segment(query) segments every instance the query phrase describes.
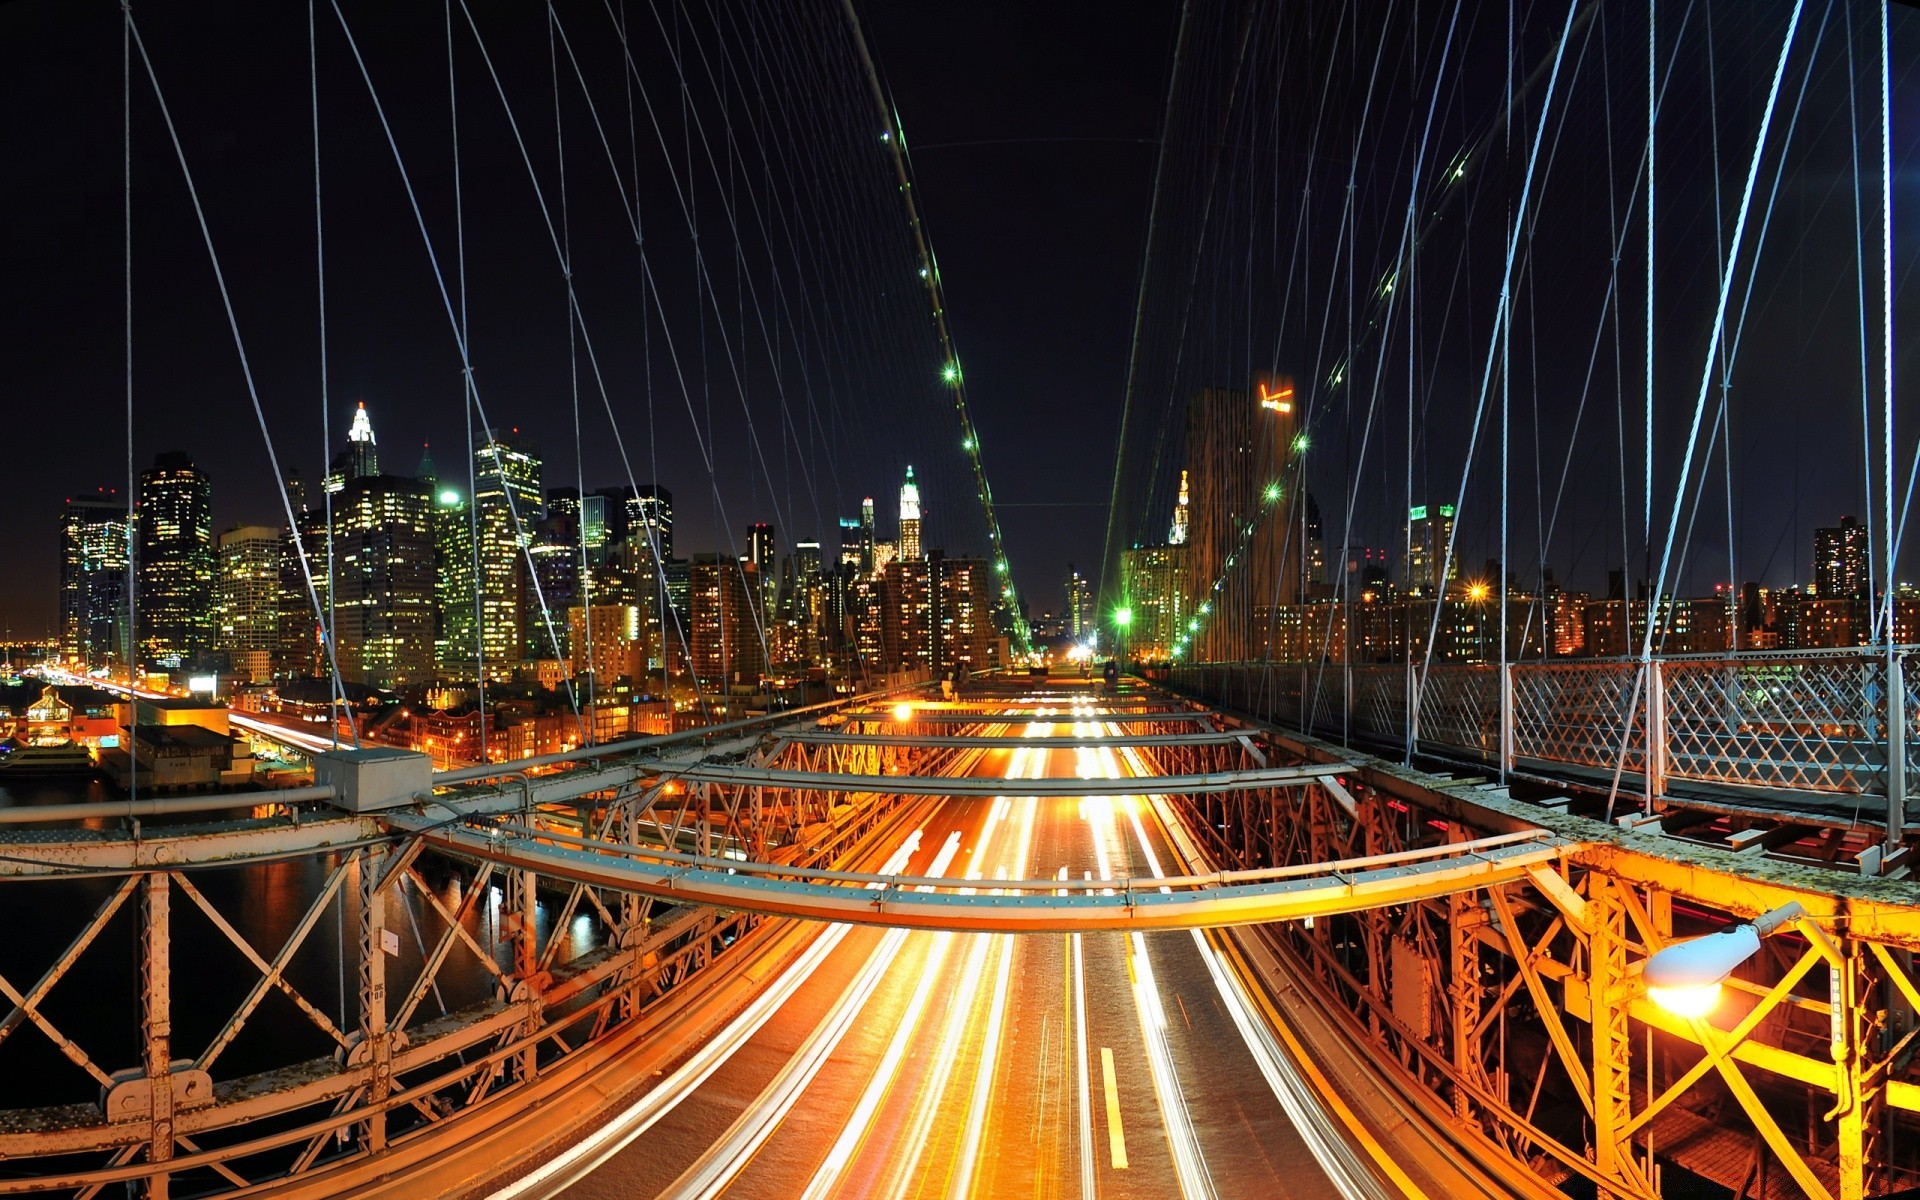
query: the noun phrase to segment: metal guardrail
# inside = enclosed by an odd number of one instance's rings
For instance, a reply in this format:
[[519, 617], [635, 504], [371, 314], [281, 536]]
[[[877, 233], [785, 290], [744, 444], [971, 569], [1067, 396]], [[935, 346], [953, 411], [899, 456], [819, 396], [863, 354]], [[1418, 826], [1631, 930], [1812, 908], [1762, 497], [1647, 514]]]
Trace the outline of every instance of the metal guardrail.
[[1658, 798], [1677, 782], [1831, 795], [1881, 796], [1904, 807], [1905, 775], [1920, 768], [1920, 670], [1909, 663], [1920, 647], [1801, 653], [1665, 657], [1651, 660], [1582, 660], [1433, 666], [1421, 684], [1406, 664], [1367, 665], [1246, 662], [1179, 664], [1167, 670], [1169, 681], [1180, 690], [1304, 731], [1515, 767], [1536, 764], [1620, 773]]

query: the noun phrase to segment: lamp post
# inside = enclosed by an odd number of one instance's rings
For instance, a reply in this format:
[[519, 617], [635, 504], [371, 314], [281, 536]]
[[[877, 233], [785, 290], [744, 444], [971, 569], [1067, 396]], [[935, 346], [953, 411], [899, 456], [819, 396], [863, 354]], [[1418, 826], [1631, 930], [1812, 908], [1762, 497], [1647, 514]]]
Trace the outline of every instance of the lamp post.
[[1128, 634], [1133, 616], [1132, 608], [1124, 603], [1113, 612], [1113, 620], [1116, 630], [1118, 658], [1124, 668], [1128, 660]]

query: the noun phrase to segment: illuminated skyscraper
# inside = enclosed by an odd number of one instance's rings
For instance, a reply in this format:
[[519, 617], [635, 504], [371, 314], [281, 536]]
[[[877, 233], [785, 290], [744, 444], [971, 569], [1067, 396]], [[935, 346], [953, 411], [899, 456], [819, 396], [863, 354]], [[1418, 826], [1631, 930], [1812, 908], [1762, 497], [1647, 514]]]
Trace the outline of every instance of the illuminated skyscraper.
[[208, 479], [184, 452], [157, 454], [154, 466], [142, 475], [140, 484], [138, 572], [140, 653], [147, 662], [174, 668], [189, 662], [211, 647], [213, 628], [213, 597], [216, 560], [211, 529], [211, 487]]
[[333, 501], [336, 599], [334, 605], [338, 666], [342, 679], [387, 689], [432, 678], [435, 668], [435, 577], [434, 498], [427, 482], [398, 476], [374, 475], [351, 478]]
[[1458, 576], [1458, 559], [1447, 560], [1455, 516], [1455, 507], [1449, 504], [1415, 506], [1410, 509], [1407, 528], [1409, 550], [1405, 586], [1421, 596], [1439, 596]]
[[862, 538], [861, 542], [862, 550], [860, 569], [863, 575], [874, 575], [879, 568], [876, 556], [875, 503], [873, 497], [865, 497], [862, 502], [861, 521]]
[[1867, 599], [1870, 582], [1868, 529], [1850, 516], [1844, 516], [1839, 526], [1818, 528], [1814, 532], [1814, 575], [1815, 593], [1822, 599]]
[[838, 523], [840, 533], [839, 562], [858, 571], [863, 557], [864, 535], [864, 527], [858, 519], [840, 518]]
[[900, 490], [898, 559], [904, 561], [923, 558], [921, 538], [921, 500], [912, 465], [907, 465], [905, 480]]
[[433, 521], [436, 618], [435, 659], [442, 673], [457, 679], [470, 678], [477, 670], [472, 517], [465, 499], [455, 487], [442, 486], [434, 497]]
[[1298, 534], [1289, 548], [1289, 497], [1296, 484], [1287, 468], [1300, 449], [1292, 381], [1277, 377], [1256, 379], [1253, 391], [1205, 388], [1188, 404], [1186, 446], [1191, 488], [1183, 593], [1193, 602], [1211, 605], [1190, 655], [1195, 661], [1234, 661], [1266, 656], [1278, 608], [1297, 597], [1301, 558]]
[[1190, 509], [1189, 472], [1182, 468], [1178, 496], [1169, 533], [1168, 544], [1177, 546], [1186, 544], [1189, 535]]
[[128, 608], [126, 600], [128, 542], [128, 517], [124, 496], [104, 487], [93, 494], [67, 500], [61, 522], [60, 651], [67, 664], [81, 669], [126, 662]]
[[775, 569], [776, 554], [774, 528], [770, 523], [752, 523], [748, 528], [748, 558], [755, 566], [761, 589], [762, 610], [768, 617], [772, 615], [777, 594], [778, 581]]
[[725, 689], [732, 686], [753, 687], [758, 685], [766, 667], [765, 648], [753, 608], [760, 590], [756, 572], [751, 561], [735, 561], [729, 556], [708, 554], [694, 557], [689, 568], [690, 641], [693, 673], [702, 689]]
[[217, 622], [216, 648], [229, 653], [231, 669], [253, 683], [270, 679], [278, 636], [278, 609], [281, 532], [277, 528], [261, 526], [237, 526], [220, 535], [216, 618]]
[[508, 677], [521, 659], [521, 614], [520, 587], [522, 564], [542, 513], [541, 460], [516, 434], [493, 435], [475, 451], [475, 503], [478, 531], [479, 635], [489, 677]]
[[1074, 639], [1082, 639], [1092, 632], [1095, 625], [1092, 581], [1069, 563], [1069, 573], [1065, 582], [1065, 606], [1068, 632]]
[[889, 671], [905, 669], [934, 669], [937, 665], [938, 644], [933, 609], [934, 582], [929, 561], [920, 557], [894, 561], [885, 567], [882, 618], [883, 668]]
[[959, 667], [975, 672], [990, 667], [992, 658], [994, 583], [989, 564], [981, 558], [933, 558], [933, 624], [937, 668], [944, 673]]
[[[1148, 662], [1174, 658], [1173, 646], [1182, 636], [1191, 632], [1187, 624], [1192, 617], [1182, 589], [1185, 578], [1184, 558], [1188, 548], [1183, 545], [1135, 547], [1121, 553], [1123, 603], [1131, 609], [1132, 617], [1128, 630], [1128, 652]], [[1191, 657], [1185, 651], [1177, 657]]]
[[334, 458], [323, 485], [328, 493], [338, 494], [349, 480], [380, 474], [376, 440], [364, 402], [357, 406], [348, 433], [348, 446]]

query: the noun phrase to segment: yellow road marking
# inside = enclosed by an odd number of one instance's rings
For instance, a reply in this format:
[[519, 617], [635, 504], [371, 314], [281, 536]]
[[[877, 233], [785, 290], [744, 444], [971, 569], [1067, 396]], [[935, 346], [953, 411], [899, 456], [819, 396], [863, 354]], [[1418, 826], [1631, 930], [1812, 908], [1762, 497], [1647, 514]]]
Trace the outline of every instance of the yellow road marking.
[[1127, 1169], [1128, 1161], [1121, 1118], [1112, 1050], [1108, 1047], [1101, 1047], [1101, 1057], [1112, 1166], [1116, 1169]]

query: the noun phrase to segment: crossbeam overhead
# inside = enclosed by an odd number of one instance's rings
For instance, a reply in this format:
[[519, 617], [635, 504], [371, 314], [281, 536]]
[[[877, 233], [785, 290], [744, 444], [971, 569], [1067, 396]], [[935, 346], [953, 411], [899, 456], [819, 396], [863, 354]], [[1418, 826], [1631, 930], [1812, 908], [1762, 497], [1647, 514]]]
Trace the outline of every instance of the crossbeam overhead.
[[1525, 879], [1529, 869], [1562, 860], [1571, 850], [1541, 830], [1364, 859], [1264, 870], [1175, 877], [1097, 881], [1056, 880], [978, 881], [795, 870], [769, 865], [651, 851], [526, 830], [478, 829], [417, 821], [422, 839], [445, 851], [586, 884], [695, 904], [795, 918], [927, 930], [1027, 933], [1214, 928], [1325, 916], [1438, 897]]
[[1249, 791], [1304, 785], [1354, 769], [1350, 764], [1336, 763], [1190, 775], [1170, 775], [1141, 778], [1026, 778], [1014, 780], [988, 776], [934, 777], [795, 771], [704, 763], [671, 773], [681, 783], [800, 789], [835, 792], [933, 796], [1047, 796], [1070, 797], [1151, 794], [1197, 794]]

